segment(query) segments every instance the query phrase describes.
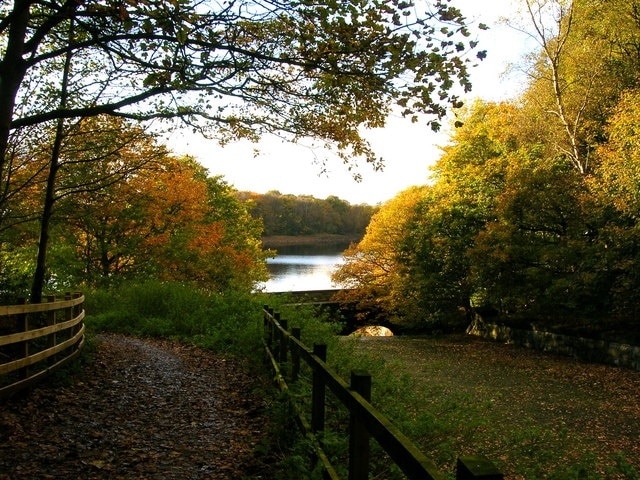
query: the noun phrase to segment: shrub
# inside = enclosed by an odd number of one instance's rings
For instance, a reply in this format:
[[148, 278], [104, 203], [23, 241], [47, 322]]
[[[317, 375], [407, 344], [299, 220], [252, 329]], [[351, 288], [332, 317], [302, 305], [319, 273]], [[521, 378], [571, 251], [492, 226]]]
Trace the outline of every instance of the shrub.
[[94, 330], [144, 336], [174, 338], [218, 351], [228, 351], [232, 353], [251, 355], [259, 345], [260, 307], [256, 297], [241, 293], [215, 293], [179, 283], [152, 281], [141, 283], [124, 284], [108, 290], [98, 290], [86, 294], [87, 325]]

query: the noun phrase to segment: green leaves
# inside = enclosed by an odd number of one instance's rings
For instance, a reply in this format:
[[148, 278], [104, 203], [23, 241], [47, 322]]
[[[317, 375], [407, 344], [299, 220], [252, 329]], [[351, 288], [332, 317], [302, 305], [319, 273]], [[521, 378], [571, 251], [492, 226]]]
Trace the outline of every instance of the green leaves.
[[[6, 14], [6, 24], [16, 23], [15, 28], [0, 31], [6, 42], [24, 42], [33, 53], [27, 74], [36, 76], [47, 70], [55, 77], [57, 57], [68, 51], [73, 53], [75, 71], [84, 71], [77, 77], [75, 107], [64, 111], [37, 103], [0, 121], [13, 122], [14, 127], [38, 124], [43, 119], [111, 114], [141, 119], [178, 117], [212, 91], [218, 94], [222, 103], [233, 105], [227, 116], [196, 108], [199, 128], [224, 126], [232, 116], [247, 126], [246, 136], [265, 131], [279, 132], [287, 137], [313, 136], [329, 141], [339, 150], [370, 158], [367, 145], [358, 132], [359, 127], [380, 126], [394, 101], [402, 100], [408, 116], [427, 115], [427, 121], [437, 123], [455, 99], [449, 94], [457, 82], [468, 88], [466, 61], [458, 55], [477, 46], [466, 39], [470, 33], [460, 12], [442, 1], [419, 17], [412, 2], [370, 2], [365, 0], [255, 4], [249, 0], [223, 5], [182, 0], [170, 1], [148, 0], [141, 2], [87, 2], [62, 15], [54, 6], [44, 7], [32, 18]], [[38, 84], [17, 76], [18, 92], [2, 91], [0, 97], [20, 100], [43, 95]], [[337, 128], [314, 128], [320, 115], [329, 117], [336, 108], [341, 116], [330, 118]], [[73, 17], [76, 34], [65, 43], [63, 33]], [[20, 59], [8, 50], [3, 61], [11, 63]], [[55, 87], [46, 94], [56, 97]], [[420, 102], [408, 101], [416, 95]]]
[[[377, 215], [360, 245], [348, 254], [351, 263], [341, 273], [341, 281], [358, 288], [363, 302], [381, 298], [380, 304], [413, 319], [487, 305], [506, 315], [524, 315], [570, 322], [583, 318], [596, 322], [616, 316], [633, 323], [640, 297], [640, 108], [637, 26], [640, 22], [638, 2], [611, 2], [597, 6], [593, 2], [527, 1], [543, 49], [529, 72], [531, 76], [520, 98], [507, 104], [478, 103], [456, 113], [454, 134], [434, 168], [431, 186], [401, 215], [395, 215], [400, 233], [387, 245], [372, 246], [372, 239], [380, 237]], [[454, 31], [465, 37], [464, 27], [419, 24], [424, 26], [432, 46], [413, 64], [414, 84], [391, 92], [405, 115], [414, 118], [419, 110], [438, 114], [439, 99], [460, 108], [460, 99], [451, 93], [457, 73], [466, 67], [450, 54], [463, 48], [465, 40], [449, 36]], [[373, 266], [392, 257], [393, 275], [372, 276]], [[457, 12], [446, 10], [446, 2], [438, 2], [442, 18], [457, 19]], [[404, 194], [382, 208], [379, 217], [393, 211]], [[539, 9], [559, 16], [537, 15]]]

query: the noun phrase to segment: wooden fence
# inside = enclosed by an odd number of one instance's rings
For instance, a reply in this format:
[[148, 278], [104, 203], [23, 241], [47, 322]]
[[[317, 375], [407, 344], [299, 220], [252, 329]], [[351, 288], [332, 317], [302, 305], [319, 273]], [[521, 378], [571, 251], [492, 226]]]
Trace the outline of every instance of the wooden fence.
[[76, 356], [84, 344], [84, 296], [80, 293], [66, 295], [61, 300], [51, 296], [47, 297], [47, 301], [39, 304], [21, 304], [9, 306], [0, 306], [0, 399], [5, 398], [19, 390], [27, 387], [40, 380]]
[[[327, 387], [349, 411], [349, 480], [364, 480], [369, 478], [370, 437], [375, 439], [410, 480], [422, 480], [441, 479], [446, 478], [427, 457], [381, 413], [370, 404], [371, 378], [367, 372], [352, 371], [349, 385], [326, 364], [326, 345], [315, 344], [311, 350], [301, 342], [299, 328], [288, 329], [287, 321], [280, 318], [280, 314], [265, 305], [264, 310], [264, 343], [266, 355], [274, 370], [276, 383], [283, 392], [288, 391], [287, 377], [291, 383], [298, 381], [302, 359], [312, 370], [311, 410], [310, 416], [296, 411], [296, 420], [303, 433], [315, 448], [316, 460], [320, 462], [324, 471], [324, 479], [338, 480], [339, 476], [325, 453], [315, 434], [325, 430], [326, 396]], [[489, 460], [480, 456], [468, 456], [457, 459], [456, 480], [484, 479], [489, 480], [503, 480], [503, 476]]]

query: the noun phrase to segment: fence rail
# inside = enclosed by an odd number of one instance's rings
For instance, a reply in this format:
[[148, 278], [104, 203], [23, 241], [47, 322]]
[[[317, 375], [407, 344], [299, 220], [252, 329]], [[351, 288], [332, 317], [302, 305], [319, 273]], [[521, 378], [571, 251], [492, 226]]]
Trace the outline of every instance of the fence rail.
[[84, 345], [84, 296], [80, 293], [68, 294], [62, 300], [52, 296], [47, 297], [47, 301], [39, 304], [30, 304], [24, 303], [8, 306], [0, 306], [0, 399], [6, 398], [16, 392], [29, 386], [42, 379], [76, 356]]
[[[317, 459], [321, 462], [327, 479], [340, 480], [324, 451], [315, 434], [325, 429], [325, 415], [326, 389], [328, 388], [350, 413], [349, 432], [349, 480], [364, 480], [369, 478], [369, 444], [371, 436], [375, 439], [410, 480], [422, 480], [441, 479], [446, 478], [427, 457], [380, 412], [371, 405], [371, 376], [365, 371], [351, 371], [350, 385], [333, 371], [326, 362], [326, 345], [316, 344], [310, 349], [300, 341], [300, 329], [294, 328], [289, 331], [287, 321], [280, 318], [280, 314], [265, 305], [264, 310], [264, 340], [265, 352], [275, 372], [276, 382], [282, 391], [288, 391], [287, 376], [291, 382], [297, 382], [300, 370], [300, 360], [304, 361], [312, 370], [312, 382], [310, 422], [304, 414], [297, 412], [296, 417], [302, 431], [315, 447]], [[502, 480], [503, 476], [489, 460], [480, 456], [468, 456], [457, 459], [456, 480], [484, 479], [489, 480]]]

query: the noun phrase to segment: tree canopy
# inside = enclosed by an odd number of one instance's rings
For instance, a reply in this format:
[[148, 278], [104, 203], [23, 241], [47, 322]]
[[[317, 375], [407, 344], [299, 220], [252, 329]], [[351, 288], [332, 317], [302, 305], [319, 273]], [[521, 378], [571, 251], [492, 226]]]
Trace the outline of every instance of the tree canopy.
[[[347, 261], [335, 277], [345, 285], [356, 288], [351, 294], [366, 304], [370, 299], [366, 288], [378, 287], [380, 298], [401, 291], [392, 313], [401, 324], [450, 324], [457, 311], [494, 313], [513, 320], [534, 321], [547, 327], [582, 328], [622, 323], [625, 329], [638, 324], [639, 249], [638, 197], [640, 162], [637, 152], [639, 124], [638, 112], [640, 31], [640, 2], [593, 2], [585, 0], [522, 0], [529, 31], [541, 47], [529, 60], [529, 80], [520, 98], [501, 103], [479, 102], [459, 112], [457, 129], [433, 169], [432, 181], [406, 213], [402, 236], [372, 252], [370, 245], [376, 237], [373, 220], [362, 242], [348, 252]], [[383, 282], [359, 274], [366, 266], [392, 259], [391, 267]], [[393, 203], [382, 206], [378, 217], [394, 211]]]
[[[250, 216], [247, 204], [237, 199], [235, 190], [219, 177], [211, 177], [203, 167], [189, 157], [177, 158], [171, 155], [148, 134], [130, 121], [111, 117], [95, 117], [79, 122], [63, 142], [51, 210], [47, 261], [40, 287], [50, 289], [110, 286], [126, 280], [138, 280], [146, 278], [185, 282], [214, 291], [251, 291], [257, 282], [266, 278], [265, 257], [261, 244], [262, 223]], [[44, 192], [48, 187], [46, 167], [48, 156], [37, 157], [35, 149], [30, 160], [16, 159], [25, 182], [10, 200], [12, 226], [0, 234], [0, 295], [7, 298], [23, 295], [35, 268], [35, 253], [41, 246], [38, 217]]]
[[319, 199], [306, 195], [282, 194], [276, 191], [272, 191], [265, 194], [259, 194], [247, 192], [238, 192], [237, 196], [248, 203], [251, 214], [262, 221], [264, 227], [263, 236], [275, 236], [279, 235], [296, 236], [319, 234], [331, 234], [342, 235], [349, 239], [360, 239], [364, 234], [366, 228], [376, 207], [363, 204], [353, 205], [346, 201], [334, 196], [330, 196], [325, 199]]
[[[156, 132], [164, 119], [226, 142], [241, 138], [256, 139], [268, 132], [288, 139], [315, 138], [333, 148], [347, 163], [364, 159], [380, 168], [381, 162], [361, 135], [360, 127], [381, 127], [392, 108], [417, 121], [422, 114], [435, 130], [449, 106], [458, 106], [460, 94], [470, 89], [467, 68], [476, 44], [461, 12], [444, 0], [415, 4], [403, 1], [289, 2], [266, 0], [233, 0], [225, 3], [212, 0], [66, 0], [50, 2], [39, 0], [16, 0], [0, 4], [0, 230], [39, 218], [40, 238], [31, 297], [34, 302], [41, 298], [53, 218], [60, 199], [73, 192], [79, 194], [108, 187], [125, 178], [105, 171], [118, 163], [105, 161], [105, 150], [96, 155], [78, 150], [78, 161], [68, 157], [78, 131], [87, 136], [88, 120], [101, 118], [92, 134], [100, 137], [99, 125], [108, 117], [137, 122], [153, 122]], [[77, 164], [87, 168], [74, 168], [71, 180], [65, 165]], [[113, 152], [122, 147], [121, 138], [114, 138]], [[31, 195], [45, 184], [41, 198]], [[20, 201], [22, 192], [29, 198], [30, 206]]]
[[[362, 155], [372, 162], [378, 162], [357, 128], [382, 126], [393, 104], [413, 118], [425, 113], [435, 129], [449, 105], [459, 105], [459, 94], [471, 88], [467, 75], [468, 51], [476, 47], [462, 13], [445, 0], [423, 3], [354, 0], [339, 2], [240, 0], [225, 2], [197, 0], [127, 0], [46, 2], [39, 0], [16, 0], [0, 6], [0, 161], [4, 160], [11, 131], [56, 120], [108, 114], [138, 120], [179, 118], [197, 130], [228, 140], [274, 132], [292, 139], [313, 136], [336, 146], [346, 160]], [[68, 63], [68, 101], [59, 103], [64, 63]]]

